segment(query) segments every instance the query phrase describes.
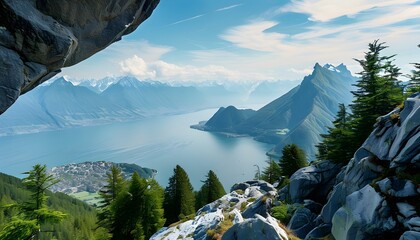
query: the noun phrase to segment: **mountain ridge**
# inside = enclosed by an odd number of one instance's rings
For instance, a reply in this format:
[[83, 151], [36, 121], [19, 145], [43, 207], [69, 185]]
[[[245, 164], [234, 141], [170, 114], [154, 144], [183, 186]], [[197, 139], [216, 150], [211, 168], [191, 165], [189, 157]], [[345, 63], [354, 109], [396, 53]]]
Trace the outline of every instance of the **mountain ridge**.
[[[300, 84], [282, 96], [274, 100], [256, 111], [254, 115], [239, 123], [235, 126], [231, 126], [230, 132], [237, 134], [247, 134], [259, 141], [277, 145], [267, 154], [275, 156], [279, 156], [284, 145], [291, 143], [296, 143], [305, 150], [309, 158], [313, 159], [316, 152], [314, 145], [320, 140], [319, 134], [326, 132], [326, 127], [330, 126], [340, 103], [350, 104], [352, 97], [350, 91], [356, 79], [347, 69], [343, 63], [336, 67], [329, 64], [322, 66], [316, 62], [312, 74], [305, 77]], [[218, 129], [214, 127], [210, 128], [203, 127], [203, 130], [225, 132], [227, 129]], [[225, 116], [219, 115], [220, 119]]]

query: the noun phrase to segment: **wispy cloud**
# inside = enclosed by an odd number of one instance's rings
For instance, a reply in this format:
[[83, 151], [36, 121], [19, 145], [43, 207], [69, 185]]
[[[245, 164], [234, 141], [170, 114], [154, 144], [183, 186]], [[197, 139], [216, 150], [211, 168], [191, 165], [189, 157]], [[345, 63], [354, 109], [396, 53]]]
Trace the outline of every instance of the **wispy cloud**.
[[235, 8], [244, 5], [242, 4], [236, 4], [234, 5], [233, 5], [217, 9], [216, 12], [221, 11], [223, 11]]
[[353, 0], [349, 1], [335, 0], [292, 0], [291, 3], [277, 10], [278, 13], [285, 12], [291, 12], [308, 14], [310, 20], [315, 21], [326, 22], [339, 17], [346, 16], [353, 16], [357, 14], [371, 9], [384, 7], [405, 4], [409, 4], [417, 2], [417, 0], [372, 0], [368, 1], [364, 0]]
[[189, 21], [205, 16], [205, 14], [202, 14], [198, 15], [188, 18], [178, 21], [175, 22], [168, 25], [170, 26], [178, 24]]
[[222, 39], [232, 43], [239, 47], [259, 51], [268, 52], [280, 50], [286, 50], [291, 48], [293, 46], [283, 44], [283, 39], [287, 38], [288, 35], [276, 32], [272, 32], [266, 31], [278, 24], [278, 22], [274, 21], [253, 21], [251, 23], [234, 27], [226, 31], [224, 34], [220, 35]]
[[241, 72], [231, 70], [219, 65], [208, 65], [199, 67], [190, 65], [182, 65], [170, 63], [161, 60], [150, 62], [145, 61], [144, 59], [136, 55], [121, 62], [120, 63], [120, 67], [125, 74], [130, 74], [142, 79], [157, 80], [167, 82], [175, 82], [183, 81], [187, 82], [192, 81], [198, 82], [203, 81], [215, 80], [219, 81], [223, 80], [238, 81], [247, 80], [253, 77], [260, 80], [260, 76], [247, 76]]

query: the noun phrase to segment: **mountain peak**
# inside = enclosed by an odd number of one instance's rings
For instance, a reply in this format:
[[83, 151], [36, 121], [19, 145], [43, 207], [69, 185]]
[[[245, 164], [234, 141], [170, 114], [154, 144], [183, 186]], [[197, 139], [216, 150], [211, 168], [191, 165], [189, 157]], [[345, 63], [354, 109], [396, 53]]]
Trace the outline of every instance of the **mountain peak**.
[[338, 68], [331, 64], [328, 64], [328, 63], [324, 65], [323, 68], [327, 69], [334, 72], [339, 72], [339, 73], [341, 72]]
[[57, 79], [50, 85], [55, 86], [72, 86], [70, 87], [74, 86], [73, 84], [64, 77], [61, 77]]

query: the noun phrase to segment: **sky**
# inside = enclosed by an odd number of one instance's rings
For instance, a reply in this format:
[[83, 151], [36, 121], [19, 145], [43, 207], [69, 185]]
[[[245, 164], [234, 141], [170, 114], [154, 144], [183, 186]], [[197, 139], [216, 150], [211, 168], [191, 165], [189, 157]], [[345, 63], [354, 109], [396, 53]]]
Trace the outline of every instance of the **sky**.
[[88, 59], [74, 66], [63, 69], [62, 74], [75, 79], [98, 79], [108, 76], [132, 75], [142, 80], [155, 80], [165, 82], [246, 81], [279, 80], [298, 80], [311, 73], [315, 63], [336, 65], [343, 63], [354, 73], [361, 70], [354, 58], [361, 59], [367, 50], [367, 45], [377, 39], [390, 47], [383, 51], [384, 55], [397, 54], [395, 63], [407, 74], [413, 68], [409, 63], [420, 62], [420, 50], [417, 46], [420, 42], [420, 0], [290, 0], [286, 1], [280, 0], [162, 0], [151, 16], [132, 33]]

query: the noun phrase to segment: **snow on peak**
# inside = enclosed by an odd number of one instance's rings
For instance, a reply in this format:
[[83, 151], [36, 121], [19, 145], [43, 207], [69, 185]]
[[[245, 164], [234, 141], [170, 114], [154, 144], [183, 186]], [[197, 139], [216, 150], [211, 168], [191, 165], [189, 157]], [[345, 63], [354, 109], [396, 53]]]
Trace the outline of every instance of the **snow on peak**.
[[322, 67], [325, 68], [331, 71], [340, 73], [341, 71], [337, 68], [331, 64], [326, 64]]

